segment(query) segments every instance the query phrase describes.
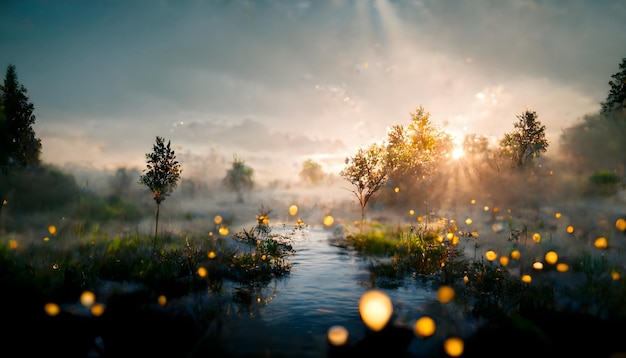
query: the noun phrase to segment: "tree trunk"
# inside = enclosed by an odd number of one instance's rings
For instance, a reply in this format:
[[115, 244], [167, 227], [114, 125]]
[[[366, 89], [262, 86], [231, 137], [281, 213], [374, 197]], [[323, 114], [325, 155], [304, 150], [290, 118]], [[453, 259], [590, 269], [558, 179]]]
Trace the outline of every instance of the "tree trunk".
[[155, 227], [154, 237], [153, 244], [153, 251], [156, 251], [156, 243], [157, 239], [158, 227], [159, 215], [160, 203], [157, 202], [156, 214]]

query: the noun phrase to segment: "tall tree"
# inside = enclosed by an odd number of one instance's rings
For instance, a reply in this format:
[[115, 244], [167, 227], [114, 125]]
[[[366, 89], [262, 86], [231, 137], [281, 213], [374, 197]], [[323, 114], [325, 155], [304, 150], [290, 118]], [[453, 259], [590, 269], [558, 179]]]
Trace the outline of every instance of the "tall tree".
[[139, 183], [145, 185], [152, 191], [154, 199], [156, 203], [156, 216], [153, 248], [156, 249], [156, 245], [160, 205], [173, 191], [176, 187], [182, 171], [180, 164], [176, 159], [175, 151], [171, 149], [170, 140], [165, 145], [164, 138], [157, 136], [152, 152], [146, 154], [147, 165], [143, 175], [140, 176]]
[[545, 136], [545, 126], [541, 124], [535, 111], [526, 110], [522, 114], [517, 116], [518, 122], [514, 123], [514, 131], [506, 133], [500, 144], [501, 152], [512, 161], [513, 167], [522, 168], [532, 164], [533, 160], [539, 157], [542, 153], [546, 152], [549, 144]]
[[361, 209], [361, 221], [364, 223], [366, 207], [372, 196], [382, 188], [386, 184], [393, 169], [387, 159], [386, 145], [374, 143], [365, 148], [360, 148], [354, 156], [345, 159], [346, 166], [339, 174], [355, 187], [350, 191], [355, 195], [359, 202]]
[[30, 103], [28, 93], [25, 87], [19, 83], [16, 70], [14, 64], [7, 67], [4, 83], [1, 89], [0, 103], [4, 115], [0, 117], [0, 166], [6, 166], [13, 163], [23, 166], [40, 164], [41, 148], [41, 140], [36, 137], [33, 127], [36, 119], [34, 115], [34, 105]]
[[601, 105], [601, 113], [606, 115], [618, 109], [622, 111], [626, 110], [626, 58], [623, 58], [621, 63], [619, 66], [620, 71], [611, 76], [612, 80], [608, 82], [610, 89], [606, 99]]
[[244, 193], [252, 189], [254, 185], [253, 177], [254, 171], [251, 167], [247, 166], [244, 161], [235, 155], [232, 163], [232, 167], [228, 169], [226, 175], [223, 180], [224, 185], [230, 190], [237, 192], [237, 202], [244, 202]]

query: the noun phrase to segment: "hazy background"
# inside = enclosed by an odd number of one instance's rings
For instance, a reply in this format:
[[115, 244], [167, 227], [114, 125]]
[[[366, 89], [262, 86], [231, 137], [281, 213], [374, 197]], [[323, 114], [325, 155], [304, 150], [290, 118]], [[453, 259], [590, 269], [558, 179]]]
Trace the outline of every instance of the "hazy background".
[[561, 130], [588, 113], [597, 111], [608, 93], [608, 82], [624, 54], [626, 39], [626, 4], [622, 1], [491, 1], [345, 0], [323, 1], [68, 1], [0, 0], [0, 65], [15, 64], [20, 81], [29, 90], [37, 119], [34, 129], [42, 141], [44, 162], [64, 166], [114, 169], [120, 166], [142, 168], [157, 135], [170, 139], [184, 170], [183, 177], [222, 178], [236, 154], [255, 170], [255, 181], [262, 184], [276, 180], [296, 180], [304, 159], [311, 158], [322, 164], [326, 173], [337, 173], [357, 147], [385, 136], [386, 126], [409, 123], [409, 113], [422, 104], [436, 124], [459, 136], [473, 132], [496, 138], [511, 130], [516, 116], [528, 108], [537, 111], [548, 137], [555, 145]]

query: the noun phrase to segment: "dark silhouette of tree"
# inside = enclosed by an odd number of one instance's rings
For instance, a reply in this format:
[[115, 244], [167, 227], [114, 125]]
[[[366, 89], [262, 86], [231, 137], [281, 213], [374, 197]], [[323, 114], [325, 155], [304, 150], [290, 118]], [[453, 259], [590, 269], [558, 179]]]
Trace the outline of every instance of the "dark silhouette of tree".
[[387, 160], [387, 155], [386, 146], [374, 143], [365, 148], [360, 148], [354, 156], [345, 159], [346, 167], [340, 172], [340, 176], [352, 184], [355, 187], [351, 191], [358, 199], [361, 209], [361, 222], [364, 223], [366, 207], [372, 196], [382, 188], [387, 182], [391, 173], [394, 168], [390, 166]]
[[302, 166], [302, 170], [300, 171], [299, 176], [303, 181], [316, 185], [320, 183], [324, 179], [326, 175], [323, 170], [320, 164], [311, 159], [308, 159], [303, 162]]
[[228, 169], [226, 175], [223, 180], [224, 185], [229, 189], [237, 193], [237, 201], [241, 203], [244, 202], [244, 192], [251, 190], [254, 186], [253, 175], [254, 171], [251, 167], [247, 166], [244, 161], [235, 155], [232, 163], [232, 167]]
[[145, 185], [152, 191], [154, 199], [156, 203], [156, 214], [154, 240], [153, 248], [156, 249], [156, 245], [160, 205], [173, 191], [176, 187], [182, 171], [181, 167], [176, 158], [175, 152], [171, 148], [169, 140], [166, 145], [162, 137], [157, 136], [152, 152], [146, 154], [147, 166], [143, 175], [140, 176], [139, 183]]
[[608, 82], [610, 89], [606, 99], [601, 105], [601, 113], [605, 115], [617, 110], [626, 111], [626, 58], [623, 58], [621, 63], [619, 66], [620, 71], [611, 76], [612, 80]]
[[501, 153], [506, 157], [511, 159], [513, 167], [522, 168], [529, 166], [537, 158], [546, 151], [549, 144], [545, 136], [545, 126], [541, 124], [535, 111], [526, 110], [522, 114], [517, 116], [518, 122], [514, 123], [514, 131], [505, 134], [500, 143]]
[[6, 73], [1, 91], [0, 102], [3, 114], [0, 118], [0, 166], [6, 167], [13, 164], [23, 166], [40, 164], [41, 148], [41, 140], [37, 138], [32, 127], [36, 119], [34, 115], [34, 105], [30, 103], [26, 88], [19, 82], [14, 64], [7, 67]]

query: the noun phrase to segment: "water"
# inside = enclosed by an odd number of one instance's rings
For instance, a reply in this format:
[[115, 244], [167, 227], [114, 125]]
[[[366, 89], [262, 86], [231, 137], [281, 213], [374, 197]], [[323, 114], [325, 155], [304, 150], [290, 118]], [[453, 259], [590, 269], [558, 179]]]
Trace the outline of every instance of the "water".
[[[260, 294], [261, 300], [258, 310], [237, 320], [236, 328], [231, 329], [232, 340], [240, 342], [239, 346], [233, 343], [232, 348], [240, 352], [263, 354], [267, 355], [271, 353], [293, 356], [323, 356], [326, 346], [326, 335], [329, 328], [335, 325], [341, 325], [348, 329], [351, 342], [355, 342], [363, 336], [365, 329], [358, 312], [358, 302], [362, 294], [372, 287], [366, 259], [358, 257], [349, 250], [331, 245], [329, 239], [331, 232], [322, 228], [310, 228], [307, 235], [294, 241], [295, 255], [288, 259], [294, 264], [289, 275], [271, 284]], [[397, 321], [405, 321], [409, 323], [423, 305], [435, 299], [436, 293], [428, 287], [412, 279], [407, 279], [401, 287], [382, 289], [392, 300]]]

